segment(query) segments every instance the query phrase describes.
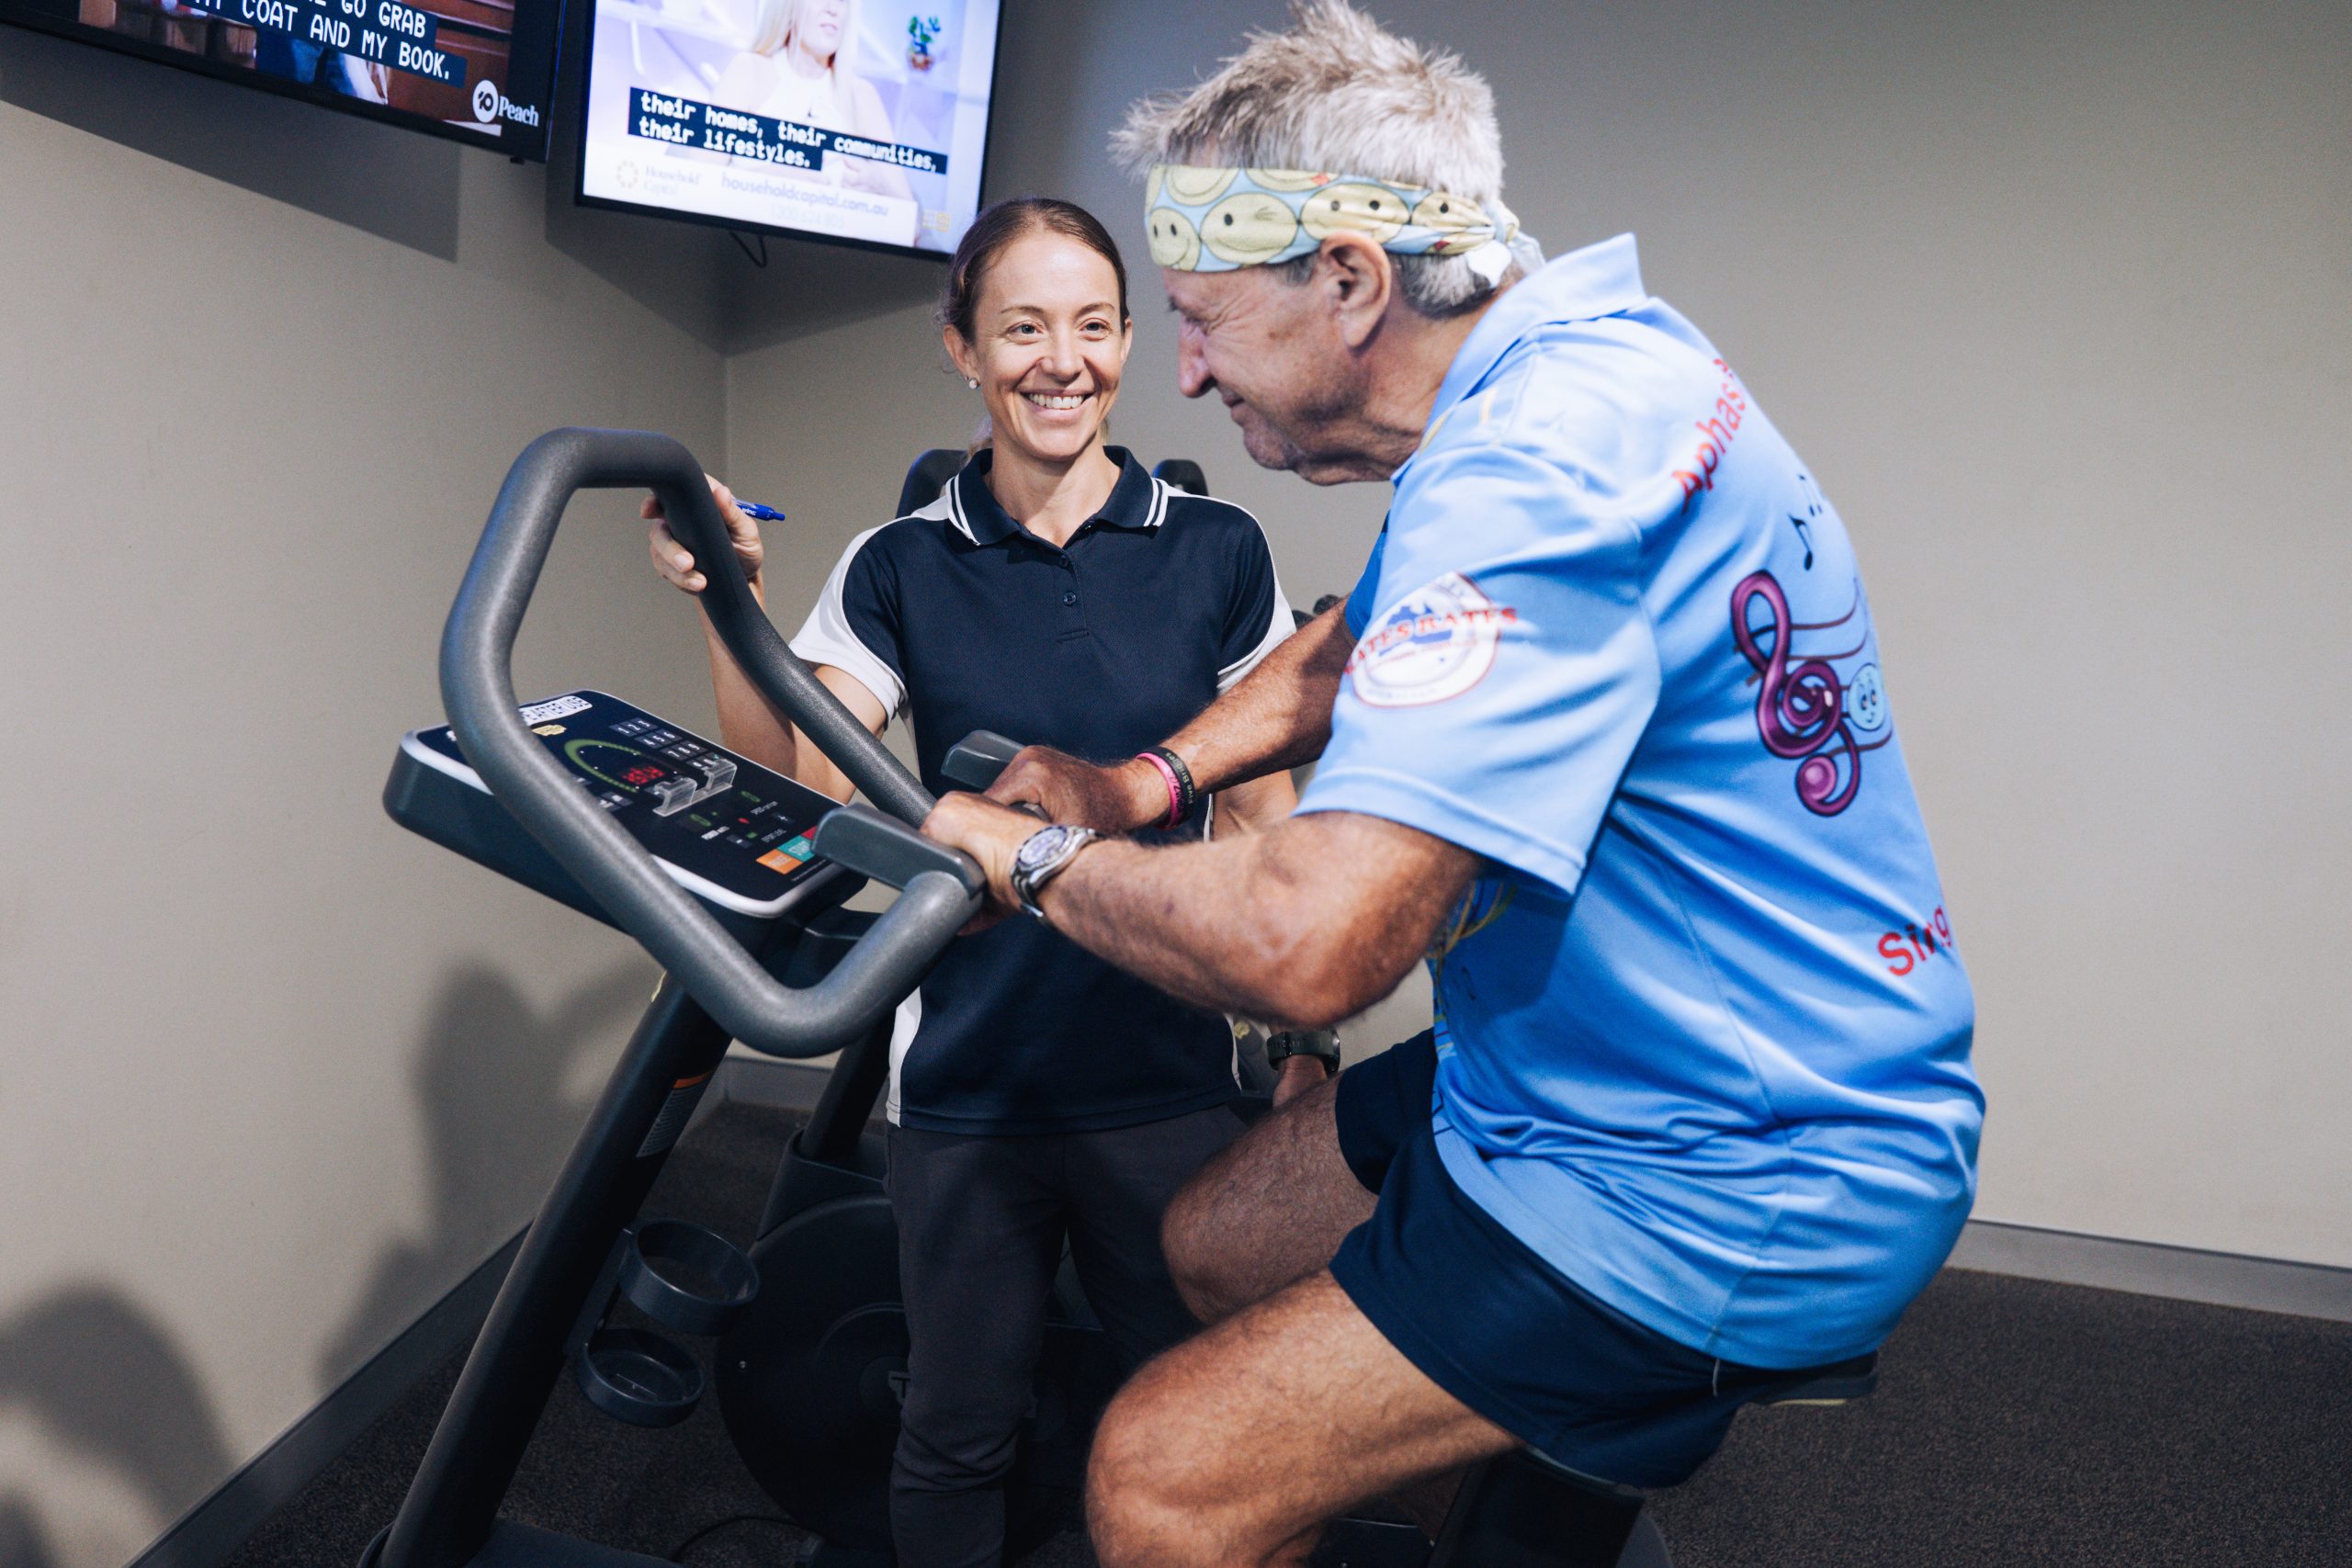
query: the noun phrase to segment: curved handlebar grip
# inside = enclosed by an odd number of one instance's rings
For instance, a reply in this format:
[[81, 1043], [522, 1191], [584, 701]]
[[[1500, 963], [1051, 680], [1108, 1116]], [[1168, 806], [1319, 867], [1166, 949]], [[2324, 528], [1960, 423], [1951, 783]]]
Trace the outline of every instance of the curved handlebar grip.
[[[605, 484], [645, 484], [660, 497], [671, 532], [688, 548], [707, 581], [700, 599], [724, 645], [766, 699], [787, 715], [876, 807], [912, 826], [920, 826], [934, 804], [933, 798], [878, 739], [815, 676], [813, 671], [795, 655], [752, 593], [727, 527], [699, 466], [683, 446], [664, 436], [631, 432], [569, 430], [543, 435], [516, 463], [516, 474], [541, 446], [563, 438], [590, 438], [592, 443], [653, 442], [670, 449], [674, 464], [692, 471], [691, 482], [681, 485], [675, 474], [601, 481]], [[598, 480], [582, 479], [573, 488], [594, 488]]]
[[985, 874], [968, 855], [931, 840], [901, 823], [861, 804], [836, 807], [821, 818], [810, 839], [816, 853], [836, 864], [897, 888], [904, 888], [921, 872], [936, 872], [956, 877], [969, 892], [978, 896], [986, 891]]
[[574, 783], [522, 723], [512, 682], [511, 649], [567, 501], [582, 488], [650, 488], [705, 570], [712, 621], [753, 681], [865, 789], [895, 815], [927, 815], [931, 797], [791, 653], [751, 595], [698, 463], [678, 442], [651, 433], [565, 429], [539, 437], [516, 459], [502, 489], [445, 627], [439, 663], [444, 703], [468, 761], [522, 826], [732, 1034], [758, 1049], [787, 1057], [823, 1055], [856, 1037], [904, 996], [979, 903], [959, 877], [928, 870], [912, 876], [891, 908], [820, 983], [799, 990], [781, 986], [599, 806]]
[[1021, 743], [989, 729], [974, 730], [950, 749], [942, 765], [942, 773], [951, 782], [970, 790], [983, 792], [989, 788], [1022, 748]]

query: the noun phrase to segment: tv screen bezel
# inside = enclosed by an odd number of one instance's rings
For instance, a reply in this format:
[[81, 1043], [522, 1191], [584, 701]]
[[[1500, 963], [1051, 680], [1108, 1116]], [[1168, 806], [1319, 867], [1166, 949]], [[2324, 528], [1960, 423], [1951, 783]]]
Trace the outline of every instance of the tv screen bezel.
[[[594, 62], [597, 0], [585, 0], [579, 7], [583, 17], [583, 38], [576, 52], [576, 133], [574, 141], [573, 199], [576, 207], [677, 220], [743, 234], [810, 242], [854, 250], [945, 263], [953, 252], [862, 239], [590, 195], [584, 190], [590, 117], [589, 98]], [[998, 0], [989, 65], [989, 89], [981, 141], [981, 176], [977, 188], [975, 214], [987, 209], [991, 170], [989, 162], [1000, 95], [1002, 45], [1011, 0]]]
[[[82, 22], [19, 10], [0, 0], [0, 24], [171, 67], [235, 85], [256, 89], [330, 112], [449, 141], [526, 164], [547, 164], [553, 136], [557, 96], [564, 65], [563, 33], [574, 0], [543, 0], [554, 7], [552, 53], [541, 124], [537, 129], [508, 120], [494, 140], [457, 125], [271, 76], [252, 68], [225, 64], [197, 54], [107, 31]], [[536, 141], [527, 148], [508, 139], [510, 132], [532, 136]]]

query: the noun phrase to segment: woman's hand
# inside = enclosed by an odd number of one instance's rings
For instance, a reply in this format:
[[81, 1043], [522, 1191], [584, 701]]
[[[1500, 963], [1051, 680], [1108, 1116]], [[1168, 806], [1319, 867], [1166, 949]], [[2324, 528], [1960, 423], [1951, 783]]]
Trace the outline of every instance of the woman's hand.
[[[667, 526], [664, 511], [658, 496], [648, 496], [640, 507], [640, 516], [652, 521], [649, 546], [655, 569], [662, 578], [686, 592], [699, 594], [707, 585], [707, 579], [696, 566], [692, 555], [676, 540]], [[734, 550], [755, 596], [763, 597], [763, 545], [758, 524], [738, 507], [731, 491], [723, 482], [706, 473], [711, 493], [727, 525]]]

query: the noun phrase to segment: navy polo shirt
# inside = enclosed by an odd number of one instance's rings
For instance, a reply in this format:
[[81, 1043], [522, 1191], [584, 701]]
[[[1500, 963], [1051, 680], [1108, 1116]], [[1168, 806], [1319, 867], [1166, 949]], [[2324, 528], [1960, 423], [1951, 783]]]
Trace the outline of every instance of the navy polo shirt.
[[[1060, 548], [1029, 533], [998, 504], [986, 482], [992, 454], [979, 452], [932, 505], [854, 538], [791, 646], [803, 660], [841, 669], [865, 685], [890, 714], [910, 718], [922, 782], [936, 794], [951, 787], [938, 771], [949, 747], [978, 728], [1100, 761], [1128, 758], [1180, 728], [1291, 633], [1294, 623], [1256, 519], [1232, 503], [1187, 494], [1152, 478], [1126, 450], [1108, 448], [1122, 475], [1102, 507]], [[1003, 1134], [1093, 1130], [1148, 1122], [1216, 1104], [1233, 1093], [1231, 1034], [1224, 1019], [1190, 1008], [1081, 950], [1041, 922], [1019, 918], [952, 943], [898, 1018], [887, 1112], [894, 1123], [925, 1130]]]

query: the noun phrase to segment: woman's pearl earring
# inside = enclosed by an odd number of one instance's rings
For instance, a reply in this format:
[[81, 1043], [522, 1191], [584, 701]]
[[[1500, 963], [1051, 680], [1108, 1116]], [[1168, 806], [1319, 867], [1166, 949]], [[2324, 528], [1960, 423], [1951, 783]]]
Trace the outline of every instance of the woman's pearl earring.
[[978, 385], [977, 378], [967, 378], [967, 389], [977, 389]]

